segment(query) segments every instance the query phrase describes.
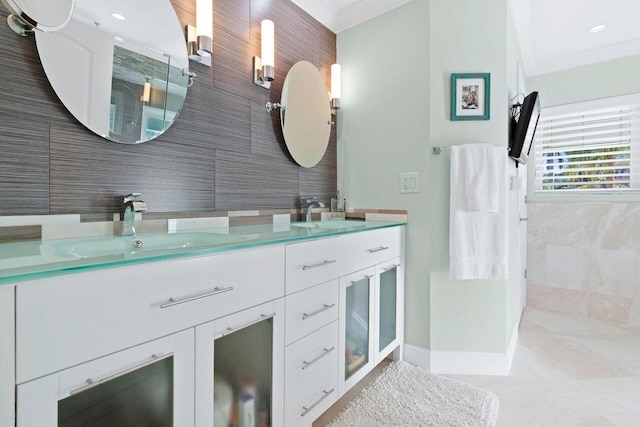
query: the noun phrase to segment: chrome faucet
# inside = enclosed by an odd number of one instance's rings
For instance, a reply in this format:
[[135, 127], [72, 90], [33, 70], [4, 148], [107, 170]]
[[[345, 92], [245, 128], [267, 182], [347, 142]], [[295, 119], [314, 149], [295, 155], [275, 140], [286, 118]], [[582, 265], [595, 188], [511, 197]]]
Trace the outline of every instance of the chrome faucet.
[[313, 196], [309, 197], [302, 197], [301, 200], [301, 206], [302, 208], [307, 207], [306, 218], [306, 222], [311, 222], [312, 220], [312, 211], [313, 207], [325, 207], [324, 203], [317, 201], [317, 197]]
[[135, 229], [134, 225], [135, 219], [135, 213], [138, 212], [146, 211], [147, 209], [145, 202], [136, 199], [141, 196], [141, 193], [132, 193], [124, 197], [124, 208], [121, 216], [120, 229], [120, 235], [125, 236], [135, 236]]

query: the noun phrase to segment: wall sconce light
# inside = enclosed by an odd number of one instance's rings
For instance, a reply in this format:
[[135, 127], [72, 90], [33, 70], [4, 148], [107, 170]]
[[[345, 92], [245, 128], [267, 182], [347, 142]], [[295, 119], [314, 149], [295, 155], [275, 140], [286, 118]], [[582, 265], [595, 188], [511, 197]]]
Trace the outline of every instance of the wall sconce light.
[[144, 84], [143, 87], [143, 92], [141, 97], [141, 101], [144, 103], [148, 103], [150, 101], [150, 97], [151, 87], [149, 80], [147, 79]]
[[196, 27], [187, 24], [187, 38], [189, 59], [207, 66], [211, 67], [212, 43], [213, 32], [212, 17], [213, 13], [212, 4], [212, 0], [197, 0], [196, 5]]
[[341, 66], [338, 64], [332, 64], [331, 67], [331, 109], [340, 109], [341, 87]]
[[270, 88], [270, 82], [274, 80], [274, 58], [275, 54], [274, 41], [274, 25], [272, 21], [268, 20], [263, 20], [261, 23], [261, 57], [254, 56], [253, 60], [254, 72], [254, 83], [266, 89]]

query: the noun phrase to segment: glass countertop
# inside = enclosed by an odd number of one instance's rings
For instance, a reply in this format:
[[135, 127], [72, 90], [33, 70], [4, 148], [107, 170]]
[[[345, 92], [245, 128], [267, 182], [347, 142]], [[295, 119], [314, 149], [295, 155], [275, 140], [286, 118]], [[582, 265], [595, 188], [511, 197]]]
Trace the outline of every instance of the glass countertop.
[[48, 277], [78, 271], [90, 271], [94, 269], [194, 256], [199, 256], [232, 250], [256, 247], [273, 244], [289, 243], [311, 239], [397, 226], [407, 224], [403, 222], [361, 221], [352, 220], [324, 221], [237, 226], [191, 230], [172, 233], [140, 233], [132, 237], [116, 236], [105, 236], [47, 240], [0, 244], [0, 285]]

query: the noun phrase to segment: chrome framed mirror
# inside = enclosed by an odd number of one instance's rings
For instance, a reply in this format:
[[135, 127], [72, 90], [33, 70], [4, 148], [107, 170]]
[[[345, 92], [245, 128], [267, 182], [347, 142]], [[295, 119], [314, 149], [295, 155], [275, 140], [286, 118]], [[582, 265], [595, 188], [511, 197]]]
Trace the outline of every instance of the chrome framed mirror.
[[[188, 87], [194, 75], [189, 70], [186, 43], [181, 26], [170, 0], [54, 0], [58, 2], [71, 1], [75, 3], [71, 17], [63, 27], [54, 32], [36, 31], [35, 35], [39, 56], [47, 78], [63, 104], [78, 121], [95, 133], [114, 142], [133, 144], [152, 140], [167, 130], [176, 119], [184, 103]], [[22, 0], [40, 6], [52, 0]]]
[[329, 142], [332, 123], [329, 94], [322, 76], [316, 67], [308, 61], [298, 61], [288, 72], [283, 85], [281, 102], [277, 104], [267, 103], [267, 109], [270, 113], [276, 108], [280, 108], [280, 121], [286, 146], [294, 160], [303, 167], [310, 168], [318, 164], [325, 154]]

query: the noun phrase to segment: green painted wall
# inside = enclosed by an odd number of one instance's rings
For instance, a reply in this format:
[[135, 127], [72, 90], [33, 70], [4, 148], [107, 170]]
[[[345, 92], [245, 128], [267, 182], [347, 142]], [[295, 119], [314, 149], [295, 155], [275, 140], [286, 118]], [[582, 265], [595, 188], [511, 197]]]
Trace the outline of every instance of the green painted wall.
[[[513, 292], [514, 280], [476, 281], [448, 281], [449, 173], [449, 154], [432, 155], [431, 147], [470, 143], [490, 143], [507, 147], [509, 87], [516, 77], [515, 66], [517, 50], [506, 41], [511, 34], [506, 0], [488, 0], [481, 2], [415, 0], [407, 5], [339, 34], [337, 38], [338, 59], [343, 69], [342, 106], [338, 128], [338, 187], [353, 207], [406, 208], [409, 212], [406, 253], [406, 342], [424, 348], [447, 351], [505, 352], [514, 325]], [[491, 121], [450, 122], [450, 74], [456, 72], [491, 72]], [[421, 193], [403, 196], [399, 192], [399, 173], [420, 171]], [[509, 222], [512, 244], [515, 227]], [[515, 198], [510, 196], [510, 208], [515, 208]], [[511, 256], [512, 271], [515, 258]]]
[[[338, 187], [350, 206], [357, 207], [405, 209], [409, 212], [409, 224], [406, 231], [406, 342], [426, 348], [429, 343], [429, 218], [427, 213], [430, 163], [431, 159], [428, 150], [429, 110], [429, 17], [428, 0], [416, 0], [404, 6], [339, 34], [337, 38], [338, 61], [342, 67], [342, 97], [338, 123]], [[400, 194], [399, 173], [420, 171], [421, 192], [416, 194]]]
[[[431, 105], [430, 116], [430, 141], [433, 145], [445, 146], [469, 143], [490, 143], [507, 147], [508, 121], [507, 59], [507, 27], [508, 17], [506, 0], [489, 0], [481, 2], [471, 2], [463, 0], [431, 1], [430, 14]], [[511, 331], [511, 325], [507, 326], [508, 294], [507, 289], [513, 284], [508, 280], [452, 281], [448, 280], [449, 258], [448, 232], [449, 216], [449, 155], [434, 156], [431, 179], [434, 184], [429, 213], [433, 226], [432, 234], [431, 307], [431, 350], [487, 352], [504, 352], [508, 346], [505, 338]], [[456, 72], [491, 72], [491, 117], [489, 121], [450, 122], [450, 74]]]
[[528, 78], [527, 85], [530, 89], [540, 91], [541, 107], [553, 106], [623, 95], [640, 92], [640, 55], [623, 58], [532, 77]]

